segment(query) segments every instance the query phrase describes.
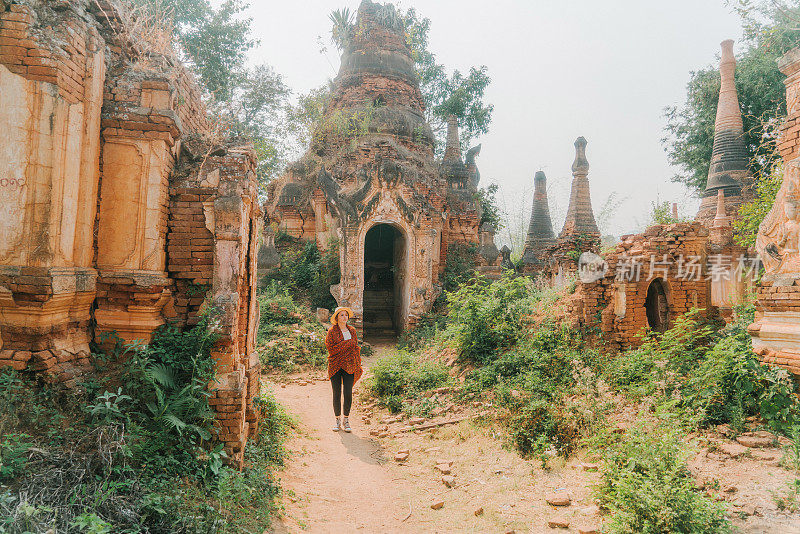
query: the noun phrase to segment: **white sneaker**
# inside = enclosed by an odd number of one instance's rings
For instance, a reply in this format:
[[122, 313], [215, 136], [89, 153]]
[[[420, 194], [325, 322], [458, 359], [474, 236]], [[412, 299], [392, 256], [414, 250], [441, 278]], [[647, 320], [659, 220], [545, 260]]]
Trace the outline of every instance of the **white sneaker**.
[[343, 430], [348, 433], [351, 432], [351, 428], [349, 424], [349, 420], [345, 419], [343, 423]]
[[337, 432], [340, 431], [340, 423], [338, 419], [337, 418], [335, 426], [331, 430]]

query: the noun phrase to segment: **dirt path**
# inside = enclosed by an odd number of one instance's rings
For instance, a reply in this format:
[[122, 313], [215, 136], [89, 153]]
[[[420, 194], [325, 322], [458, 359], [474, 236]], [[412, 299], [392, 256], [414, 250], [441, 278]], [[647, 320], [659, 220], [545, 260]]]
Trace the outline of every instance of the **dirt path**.
[[[544, 470], [538, 460], [526, 460], [502, 444], [503, 429], [495, 422], [476, 423], [467, 421], [419, 433], [391, 432], [387, 438], [374, 438], [369, 435], [390, 414], [376, 408], [370, 425], [365, 425], [361, 417], [365, 410], [358, 402], [361, 383], [357, 384], [350, 418], [354, 433], [333, 432], [330, 384], [324, 372], [310, 374], [293, 376], [288, 383], [269, 382], [266, 386], [298, 422], [300, 430], [286, 443], [291, 455], [281, 476], [285, 514], [272, 528], [278, 533], [443, 533], [447, 532], [494, 533], [599, 532], [603, 519], [591, 495], [591, 487], [598, 481], [599, 473], [585, 469], [582, 462], [597, 461], [577, 455], [566, 461], [554, 458]], [[735, 531], [749, 534], [800, 533], [800, 512], [791, 515], [777, 510], [771, 493], [785, 487], [792, 474], [778, 465], [782, 450], [755, 449], [734, 459], [720, 454], [716, 447], [700, 450], [691, 464], [697, 479], [716, 479], [733, 515]], [[565, 492], [571, 496], [571, 506], [555, 508], [546, 503], [547, 495]], [[446, 487], [435, 465], [449, 460], [456, 484]], [[366, 373], [373, 362], [395, 350], [391, 344], [378, 344], [373, 358], [363, 360]], [[403, 462], [394, 462], [395, 451], [409, 449], [411, 458]], [[552, 529], [547, 525], [553, 518], [570, 524], [569, 529]], [[443, 501], [443, 509], [431, 510], [432, 502]], [[721, 489], [734, 487], [733, 493]]]
[[[369, 428], [360, 423], [357, 386], [351, 415], [352, 433], [332, 432], [333, 419], [330, 384], [324, 372], [316, 372], [311, 376], [305, 377], [314, 382], [304, 385], [289, 383], [283, 386], [274, 382], [268, 385], [277, 399], [299, 422], [299, 433], [286, 444], [291, 452], [290, 460], [281, 477], [284, 490], [285, 515], [281, 525], [277, 525], [276, 532], [346, 533], [351, 532], [408, 532], [408, 525], [402, 522], [408, 512], [399, 499], [402, 491], [398, 480], [393, 480], [390, 471], [382, 465], [386, 462], [379, 444], [369, 436]], [[362, 362], [365, 370], [391, 347], [384, 344], [376, 351], [376, 355]]]

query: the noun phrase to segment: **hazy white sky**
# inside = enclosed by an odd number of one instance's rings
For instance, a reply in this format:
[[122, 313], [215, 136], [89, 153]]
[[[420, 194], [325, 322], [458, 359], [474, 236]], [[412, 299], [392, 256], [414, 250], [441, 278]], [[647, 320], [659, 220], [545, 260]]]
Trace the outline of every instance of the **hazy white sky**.
[[[420, 14], [431, 19], [431, 49], [446, 67], [466, 70], [473, 65], [487, 65], [492, 81], [485, 98], [496, 106], [490, 132], [477, 141], [483, 144], [479, 164], [483, 184], [497, 182], [511, 215], [524, 209], [526, 224], [531, 202], [534, 172], [539, 169], [546, 171], [555, 231], [560, 231], [569, 196], [574, 139], [581, 135], [587, 138], [592, 200], [596, 214], [612, 192], [625, 200], [603, 230], [617, 235], [637, 230], [646, 221], [651, 201], [658, 199], [678, 202], [680, 212], [693, 215], [699, 203], [669, 179], [673, 174], [660, 141], [664, 129], [663, 107], [683, 102], [690, 71], [717, 64], [721, 40], [741, 37], [740, 20], [721, 0], [566, 0], [562, 1], [480, 0], [406, 0], [395, 3], [402, 8], [415, 6]], [[355, 12], [361, 0], [253, 1], [251, 12], [260, 46], [250, 55], [253, 62], [271, 64], [297, 93], [319, 86], [337, 73], [340, 58], [328, 40], [330, 10], [346, 6]], [[319, 38], [328, 46], [327, 54], [320, 53]]]

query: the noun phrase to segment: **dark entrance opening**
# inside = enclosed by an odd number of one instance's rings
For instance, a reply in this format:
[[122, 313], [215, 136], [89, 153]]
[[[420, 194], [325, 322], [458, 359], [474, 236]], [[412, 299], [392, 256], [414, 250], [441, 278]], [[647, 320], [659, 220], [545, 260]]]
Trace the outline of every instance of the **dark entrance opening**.
[[648, 324], [653, 331], [660, 332], [666, 331], [669, 327], [669, 306], [667, 297], [667, 293], [664, 282], [660, 277], [653, 280], [648, 288], [645, 303], [645, 307]]
[[404, 282], [405, 250], [405, 240], [401, 232], [389, 224], [377, 224], [368, 231], [365, 238], [364, 272], [363, 317], [364, 336], [385, 337], [397, 335], [402, 325], [402, 291]]

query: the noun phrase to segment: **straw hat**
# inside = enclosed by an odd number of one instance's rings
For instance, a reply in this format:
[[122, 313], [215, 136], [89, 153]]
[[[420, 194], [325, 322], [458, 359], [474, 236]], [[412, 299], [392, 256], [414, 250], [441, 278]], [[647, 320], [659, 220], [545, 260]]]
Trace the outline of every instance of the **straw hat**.
[[348, 313], [348, 318], [352, 318], [353, 314], [352, 310], [348, 307], [337, 307], [331, 316], [330, 320], [333, 325], [337, 324], [337, 316], [340, 312], [345, 311]]

